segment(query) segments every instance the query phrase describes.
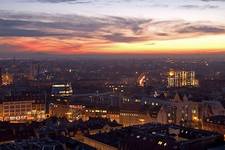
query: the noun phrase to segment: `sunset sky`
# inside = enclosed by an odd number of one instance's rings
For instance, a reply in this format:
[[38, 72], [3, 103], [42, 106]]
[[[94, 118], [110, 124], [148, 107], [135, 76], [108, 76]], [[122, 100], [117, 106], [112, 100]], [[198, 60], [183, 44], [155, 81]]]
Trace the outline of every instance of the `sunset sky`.
[[31, 54], [55, 54], [59, 55], [96, 54], [204, 54], [225, 53], [225, 0], [1, 0], [0, 7], [0, 55], [5, 56]]

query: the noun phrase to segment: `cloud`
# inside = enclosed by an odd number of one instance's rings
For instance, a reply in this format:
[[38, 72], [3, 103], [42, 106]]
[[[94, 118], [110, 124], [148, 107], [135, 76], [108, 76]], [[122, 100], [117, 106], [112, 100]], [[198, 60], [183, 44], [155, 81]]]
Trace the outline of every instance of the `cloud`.
[[225, 27], [223, 26], [217, 26], [201, 25], [189, 25], [191, 26], [187, 26], [177, 30], [178, 33], [204, 33], [208, 34], [209, 33], [216, 34], [225, 33]]
[[33, 29], [25, 28], [27, 25], [32, 24], [32, 22], [26, 21], [16, 20], [12, 20], [0, 19], [0, 36], [11, 36], [28, 37], [32, 37], [49, 36], [64, 36], [67, 34], [61, 33], [53, 33], [42, 31], [37, 30]]
[[36, 0], [36, 1], [48, 3], [60, 3], [67, 2], [80, 3], [90, 3], [91, 1], [86, 0], [88, 1], [82, 0]]
[[69, 59], [74, 57], [74, 55], [66, 55], [60, 54], [60, 55], [55, 53], [47, 52], [32, 52], [31, 50], [29, 51], [24, 50], [24, 48], [22, 47], [9, 44], [0, 44], [0, 58], [11, 58], [16, 57], [17, 59], [20, 58], [25, 59], [23, 58], [41, 59], [45, 58], [50, 59], [55, 59], [60, 58]]
[[217, 2], [215, 1], [220, 2], [225, 2], [225, 0], [202, 0], [200, 1], [207, 2]]
[[179, 7], [189, 9], [214, 9], [219, 8], [219, 6], [213, 5], [182, 5]]
[[122, 33], [113, 33], [111, 34], [102, 36], [106, 39], [106, 40], [114, 42], [121, 42], [125, 43], [136, 42], [146, 40], [146, 38], [144, 37], [132, 36], [128, 36]]
[[[153, 19], [131, 18], [127, 18], [111, 16], [93, 17], [78, 15], [59, 15], [37, 14], [22, 14], [5, 12], [0, 14], [0, 45], [10, 45], [20, 50], [36, 52], [46, 52], [51, 53], [55, 52], [60, 53], [84, 53], [87, 51], [91, 52], [103, 48], [109, 47], [116, 43], [129, 43], [142, 42], [155, 43], [154, 41], [170, 40], [177, 39], [190, 38], [207, 35], [225, 34], [225, 27], [224, 25], [208, 22], [190, 22], [183, 20], [161, 20]], [[1, 46], [0, 51], [3, 49], [12, 49], [12, 47], [5, 47]]]
[[[35, 14], [32, 18], [33, 20], [29, 19], [29, 14], [28, 16], [23, 14], [19, 17], [14, 15], [7, 14], [8, 18], [9, 19], [0, 19], [0, 36], [22, 36], [26, 37], [45, 36], [62, 36], [58, 38], [84, 38], [83, 39], [99, 38], [99, 39], [107, 37], [105, 35], [115, 30], [119, 30], [120, 34], [125, 34], [125, 32], [129, 32], [134, 35], [139, 33], [138, 32], [143, 29], [139, 26], [142, 24], [151, 21], [144, 19], [126, 18], [114, 17], [111, 16], [99, 18], [97, 17], [89, 17], [76, 15], [60, 16], [62, 17], [54, 16], [43, 16], [43, 19], [39, 16], [35, 20]], [[36, 21], [39, 19], [41, 21]], [[1, 14], [0, 17], [1, 18]]]
[[117, 17], [113, 16], [93, 17], [77, 15], [63, 15], [59, 16], [49, 15], [39, 15], [31, 14], [32, 18], [33, 19], [29, 19], [29, 14], [25, 14], [17, 15], [9, 13], [5, 16], [4, 13], [0, 17], [5, 19], [0, 19], [0, 36], [35, 37], [56, 37], [59, 39], [74, 39], [74, 38], [86, 41], [94, 39], [103, 40], [101, 39], [107, 40], [111, 42], [132, 42], [145, 41], [150, 39], [153, 40], [161, 40], [173, 38], [177, 37], [177, 38], [190, 36], [190, 32], [196, 35], [221, 34], [225, 32], [225, 26], [221, 25], [213, 24], [209, 22], [189, 22], [182, 20], [159, 20], [151, 19], [129, 18]]

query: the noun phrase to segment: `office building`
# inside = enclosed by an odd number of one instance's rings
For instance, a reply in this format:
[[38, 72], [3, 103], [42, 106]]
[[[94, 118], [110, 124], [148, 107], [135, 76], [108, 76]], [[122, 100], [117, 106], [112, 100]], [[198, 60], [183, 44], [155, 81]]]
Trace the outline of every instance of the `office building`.
[[45, 112], [46, 112], [44, 104], [35, 103], [35, 101], [31, 100], [23, 101], [19, 101], [15, 100], [17, 101], [3, 101], [0, 107], [1, 111], [0, 112], [0, 119], [4, 121], [17, 122], [21, 122], [35, 120], [42, 120], [46, 118], [46, 116]]
[[167, 82], [168, 80], [168, 85], [166, 85], [170, 88], [175, 87], [184, 87], [191, 86], [195, 87], [199, 85], [197, 78], [196, 80], [196, 75], [194, 71], [178, 71], [170, 70], [168, 73]]
[[65, 83], [67, 84], [54, 84], [52, 85], [52, 89], [51, 93], [52, 97], [66, 97], [71, 96], [73, 95], [73, 91], [72, 86], [70, 83]]

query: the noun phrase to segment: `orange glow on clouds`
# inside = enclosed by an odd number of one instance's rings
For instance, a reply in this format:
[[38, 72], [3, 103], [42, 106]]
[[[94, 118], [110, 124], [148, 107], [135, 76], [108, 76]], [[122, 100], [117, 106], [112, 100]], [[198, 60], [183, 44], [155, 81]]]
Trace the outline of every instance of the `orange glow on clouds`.
[[112, 42], [108, 42], [103, 40], [95, 39], [90, 40], [74, 39], [59, 39], [51, 37], [38, 38], [28, 37], [1, 38], [0, 39], [0, 45], [13, 45], [16, 49], [14, 49], [18, 51], [37, 52], [49, 53], [58, 54], [115, 54], [173, 54], [178, 54], [213, 53], [218, 53], [225, 52], [225, 35], [211, 35], [209, 36], [204, 36], [189, 38], [178, 39], [168, 40], [157, 40], [140, 42], [126, 43]]

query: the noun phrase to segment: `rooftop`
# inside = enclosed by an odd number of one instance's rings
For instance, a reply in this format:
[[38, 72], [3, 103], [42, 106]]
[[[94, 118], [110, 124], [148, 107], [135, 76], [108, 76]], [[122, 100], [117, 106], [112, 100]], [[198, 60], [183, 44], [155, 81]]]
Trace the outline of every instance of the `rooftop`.
[[221, 125], [225, 126], [225, 116], [221, 115], [217, 115], [219, 116], [212, 116], [205, 119], [206, 122], [209, 123]]
[[210, 145], [212, 141], [223, 141], [223, 136], [219, 134], [211, 132], [200, 130], [193, 129], [189, 128], [185, 128], [180, 126], [172, 125], [150, 124], [147, 124], [139, 126], [134, 126], [123, 128], [119, 130], [115, 130], [108, 133], [101, 133], [94, 135], [90, 135], [89, 137], [96, 140], [109, 145], [112, 146], [119, 148], [123, 147], [129, 147], [129, 150], [135, 149], [136, 150], [140, 149], [141, 150], [145, 150], [146, 148], [144, 147], [152, 147], [156, 149], [178, 149], [183, 146], [187, 146], [192, 145], [194, 149], [195, 148], [202, 147], [200, 148], [206, 147]]

